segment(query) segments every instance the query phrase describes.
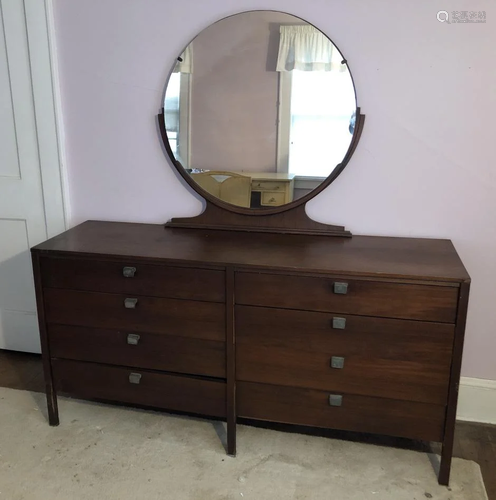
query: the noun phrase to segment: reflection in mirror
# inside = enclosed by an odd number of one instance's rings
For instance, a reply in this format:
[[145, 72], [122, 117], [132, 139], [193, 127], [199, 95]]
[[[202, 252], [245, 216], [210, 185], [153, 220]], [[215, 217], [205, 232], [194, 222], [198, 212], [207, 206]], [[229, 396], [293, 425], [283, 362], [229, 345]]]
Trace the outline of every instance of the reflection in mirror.
[[325, 180], [343, 160], [352, 140], [356, 108], [356, 99], [353, 82], [345, 59], [328, 38], [313, 26], [291, 15], [270, 11], [252, 11], [232, 16], [213, 24], [198, 35], [178, 58], [167, 85], [164, 106], [165, 124], [170, 147], [175, 158], [201, 188], [221, 200], [237, 206], [256, 208], [281, 206], [307, 194]]

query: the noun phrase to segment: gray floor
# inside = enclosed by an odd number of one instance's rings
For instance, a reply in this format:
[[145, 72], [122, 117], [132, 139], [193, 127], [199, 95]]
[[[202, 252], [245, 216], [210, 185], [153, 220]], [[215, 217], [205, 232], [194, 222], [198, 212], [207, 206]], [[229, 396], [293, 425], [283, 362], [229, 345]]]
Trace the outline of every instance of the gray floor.
[[[458, 422], [456, 427], [454, 453], [456, 457], [463, 458], [477, 462], [481, 468], [489, 500], [496, 500], [496, 426], [462, 422]], [[0, 350], [0, 387], [40, 392], [44, 391], [41, 357], [36, 355], [4, 351]], [[305, 429], [275, 424], [270, 427], [282, 430], [303, 432], [315, 435], [323, 435], [333, 438], [391, 446], [399, 448], [421, 450], [426, 449], [425, 444], [404, 439], [347, 432], [315, 429]], [[255, 424], [267, 427], [267, 424]]]

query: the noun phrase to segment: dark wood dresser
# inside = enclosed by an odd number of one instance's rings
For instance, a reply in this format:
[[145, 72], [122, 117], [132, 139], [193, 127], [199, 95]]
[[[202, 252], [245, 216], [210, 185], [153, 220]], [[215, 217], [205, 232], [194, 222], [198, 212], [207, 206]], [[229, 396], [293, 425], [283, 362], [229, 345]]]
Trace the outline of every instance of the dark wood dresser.
[[228, 425], [228, 453], [234, 454], [236, 417], [375, 433], [443, 443], [439, 482], [448, 484], [470, 279], [451, 242], [446, 240], [354, 236], [350, 238], [165, 228], [159, 225], [88, 221], [32, 249], [50, 423], [58, 425], [57, 391], [92, 398], [225, 418]]

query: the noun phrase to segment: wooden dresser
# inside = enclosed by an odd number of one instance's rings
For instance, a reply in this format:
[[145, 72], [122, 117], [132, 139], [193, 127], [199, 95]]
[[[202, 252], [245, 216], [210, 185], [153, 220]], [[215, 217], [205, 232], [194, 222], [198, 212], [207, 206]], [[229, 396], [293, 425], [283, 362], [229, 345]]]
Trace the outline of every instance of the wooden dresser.
[[349, 238], [166, 228], [156, 225], [88, 221], [32, 249], [50, 423], [58, 425], [57, 391], [92, 398], [225, 418], [228, 425], [228, 453], [236, 454], [235, 427], [237, 417], [375, 433], [443, 443], [439, 482], [448, 484], [470, 278], [449, 240], [353, 236]]
[[252, 180], [251, 185], [252, 193], [259, 192], [260, 200], [260, 206], [281, 206], [293, 201], [294, 193], [294, 184], [295, 174], [275, 173], [259, 173], [261, 172], [248, 173], [248, 172], [243, 174], [250, 176]]

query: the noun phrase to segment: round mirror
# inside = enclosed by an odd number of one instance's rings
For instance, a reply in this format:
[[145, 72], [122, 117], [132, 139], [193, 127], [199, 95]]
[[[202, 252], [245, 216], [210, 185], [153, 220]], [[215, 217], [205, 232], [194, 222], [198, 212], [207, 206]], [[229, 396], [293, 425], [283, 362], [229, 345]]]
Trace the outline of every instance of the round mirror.
[[355, 125], [357, 113], [355, 89], [346, 59], [329, 39], [315, 27], [297, 17], [275, 11], [251, 11], [225, 18], [202, 31], [177, 58], [166, 87], [162, 125], [167, 150], [183, 176], [204, 196], [217, 204], [248, 208], [259, 212], [305, 201], [334, 179], [343, 167], [357, 132]]

